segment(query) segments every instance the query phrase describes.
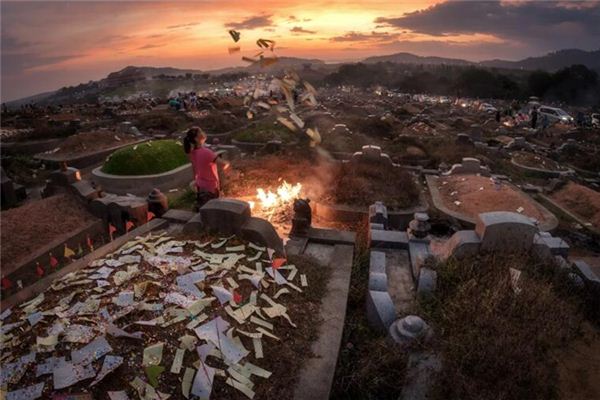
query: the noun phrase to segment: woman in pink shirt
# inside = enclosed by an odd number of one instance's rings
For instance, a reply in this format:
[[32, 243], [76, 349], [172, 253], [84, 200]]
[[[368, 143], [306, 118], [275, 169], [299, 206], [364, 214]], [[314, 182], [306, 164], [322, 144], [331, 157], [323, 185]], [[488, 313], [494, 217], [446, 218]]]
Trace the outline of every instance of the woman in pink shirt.
[[183, 141], [185, 151], [188, 155], [192, 164], [197, 194], [197, 207], [198, 209], [211, 199], [219, 198], [220, 185], [217, 164], [220, 164], [225, 170], [229, 167], [229, 163], [221, 159], [220, 156], [208, 148], [204, 146], [207, 138], [205, 133], [198, 127], [191, 127], [188, 131]]

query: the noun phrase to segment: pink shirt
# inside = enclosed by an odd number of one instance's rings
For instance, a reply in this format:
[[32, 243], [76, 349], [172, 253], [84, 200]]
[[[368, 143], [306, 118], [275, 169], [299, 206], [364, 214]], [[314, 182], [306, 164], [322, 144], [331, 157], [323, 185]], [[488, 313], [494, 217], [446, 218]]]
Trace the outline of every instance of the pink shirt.
[[219, 188], [219, 179], [216, 161], [217, 155], [209, 149], [205, 147], [200, 147], [195, 149], [194, 149], [189, 153], [189, 157], [192, 164], [195, 178], [195, 182], [198, 189], [215, 193]]

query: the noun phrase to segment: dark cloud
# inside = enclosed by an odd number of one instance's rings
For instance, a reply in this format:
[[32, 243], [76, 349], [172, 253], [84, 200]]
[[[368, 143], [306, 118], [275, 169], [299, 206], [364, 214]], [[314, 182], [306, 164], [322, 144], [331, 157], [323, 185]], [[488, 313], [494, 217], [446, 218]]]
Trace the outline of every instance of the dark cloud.
[[318, 32], [310, 30], [305, 29], [300, 26], [295, 26], [289, 31], [295, 34], [314, 34]]
[[39, 54], [33, 53], [9, 54], [3, 53], [1, 62], [2, 70], [2, 75], [15, 75], [20, 74], [29, 69], [52, 65], [68, 60], [85, 56], [82, 54], [74, 54], [50, 56], [40, 56]]
[[292, 15], [291, 14], [288, 18], [288, 21], [292, 22], [299, 21], [299, 20], [296, 16]]
[[385, 42], [396, 39], [400, 35], [397, 33], [381, 32], [377, 32], [373, 31], [369, 33], [358, 32], [354, 31], [350, 31], [341, 36], [337, 36], [329, 38], [330, 41], [335, 42]]
[[265, 27], [270, 27], [274, 25], [271, 19], [272, 15], [258, 15], [256, 16], [252, 16], [238, 22], [230, 22], [224, 25], [232, 29], [240, 30], [245, 29], [250, 30]]
[[162, 47], [166, 45], [164, 44], [146, 44], [146, 45], [139, 47], [138, 50], [143, 50], [155, 48]]
[[198, 22], [189, 22], [191, 23], [180, 24], [168, 26], [167, 25], [166, 29], [174, 29], [187, 28], [201, 24]]
[[20, 39], [13, 35], [3, 32], [2, 33], [1, 39], [2, 53], [4, 54], [18, 52], [20, 52], [27, 48], [36, 45], [41, 43], [39, 42], [35, 42], [25, 41]]
[[408, 29], [414, 32], [436, 36], [445, 36], [455, 34], [488, 34], [504, 39], [519, 41], [527, 45], [542, 44], [551, 45], [555, 48], [597, 46], [600, 40], [600, 2], [569, 2], [566, 6], [564, 3], [539, 1], [535, 2], [463, 2], [447, 1], [419, 11], [407, 13], [399, 17], [380, 17], [375, 19], [375, 23], [403, 29]]

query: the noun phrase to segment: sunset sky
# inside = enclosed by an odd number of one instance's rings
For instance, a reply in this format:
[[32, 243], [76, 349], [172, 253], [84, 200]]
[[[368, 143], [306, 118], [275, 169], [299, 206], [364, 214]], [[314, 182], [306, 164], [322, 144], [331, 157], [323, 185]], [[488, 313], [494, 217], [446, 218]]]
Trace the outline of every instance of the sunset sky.
[[[244, 64], [240, 56], [255, 54], [257, 38], [276, 40], [276, 55], [321, 59], [330, 62], [359, 60], [368, 56], [401, 52], [478, 60], [494, 58], [517, 59], [566, 48], [600, 49], [600, 2], [536, 2], [514, 1], [489, 2], [424, 0], [420, 1], [264, 1], [252, 0], [238, 1], [120, 2], [96, 1], [30, 2], [1, 0], [1, 64], [2, 102], [37, 93], [101, 78], [128, 65], [145, 66], [167, 66], [207, 70]], [[227, 49], [233, 42], [226, 31], [232, 28], [240, 31], [242, 53], [229, 55]]]

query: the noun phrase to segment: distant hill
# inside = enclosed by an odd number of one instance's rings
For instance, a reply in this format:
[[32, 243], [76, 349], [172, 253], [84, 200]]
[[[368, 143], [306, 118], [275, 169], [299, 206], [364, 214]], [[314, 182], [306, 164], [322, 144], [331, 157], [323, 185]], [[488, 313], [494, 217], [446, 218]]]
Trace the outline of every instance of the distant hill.
[[550, 71], [555, 71], [559, 69], [567, 67], [574, 64], [581, 64], [591, 69], [600, 70], [600, 50], [592, 51], [587, 51], [575, 49], [567, 49], [549, 53], [543, 56], [535, 57], [531, 57], [518, 61], [494, 60], [484, 61], [479, 64], [488, 67], [514, 69], [534, 70], [539, 69]]
[[549, 71], [553, 71], [570, 66], [574, 64], [581, 64], [591, 69], [600, 70], [600, 50], [593, 51], [589, 51], [574, 49], [567, 49], [549, 53], [543, 56], [526, 58], [518, 61], [512, 61], [497, 59], [484, 61], [477, 63], [461, 59], [446, 58], [431, 56], [420, 56], [409, 53], [398, 53], [389, 55], [369, 57], [363, 60], [364, 63], [390, 62], [395, 63], [441, 65], [439, 64], [458, 65], [477, 65], [485, 67], [508, 69], [531, 70], [539, 69]]
[[443, 64], [458, 65], [472, 65], [475, 64], [466, 60], [431, 56], [420, 56], [409, 53], [397, 53], [389, 55], [368, 57], [361, 62], [367, 63], [388, 62], [410, 64], [418, 64], [439, 65]]
[[[70, 87], [64, 87], [53, 92], [47, 92], [6, 103], [10, 107], [16, 107], [31, 102], [43, 104], [95, 101], [98, 96], [124, 96], [142, 91], [163, 95], [171, 90], [181, 87], [181, 80], [188, 74], [196, 74], [217, 76], [244, 72], [249, 74], [264, 73], [277, 74], [284, 70], [292, 68], [299, 72], [307, 80], [317, 80], [337, 70], [342, 64], [328, 64], [321, 60], [290, 57], [280, 57], [277, 63], [263, 68], [259, 63], [243, 66], [207, 71], [166, 67], [128, 66], [118, 71], [110, 73], [106, 78]], [[506, 69], [529, 70], [540, 69], [554, 71], [575, 64], [581, 64], [600, 72], [600, 50], [590, 51], [569, 49], [549, 53], [543, 56], [527, 58], [519, 61], [489, 60], [477, 63], [459, 59], [430, 56], [420, 56], [406, 52], [370, 57], [360, 61], [367, 64], [386, 62], [402, 64], [413, 64], [471, 66]], [[180, 77], [173, 80], [154, 80], [157, 76]]]

